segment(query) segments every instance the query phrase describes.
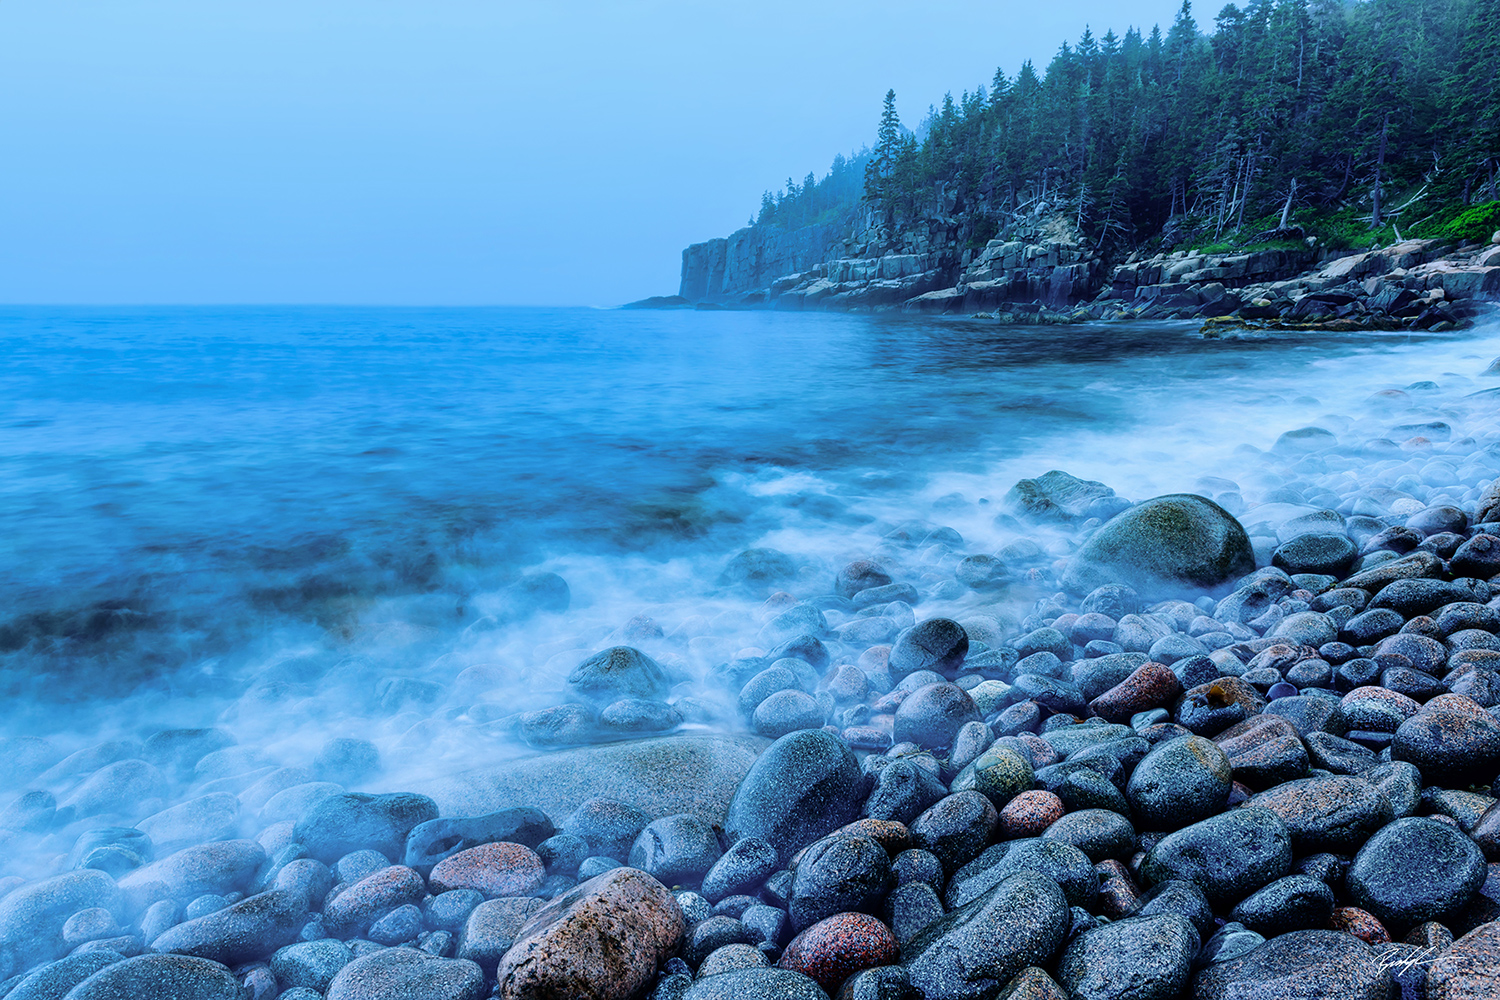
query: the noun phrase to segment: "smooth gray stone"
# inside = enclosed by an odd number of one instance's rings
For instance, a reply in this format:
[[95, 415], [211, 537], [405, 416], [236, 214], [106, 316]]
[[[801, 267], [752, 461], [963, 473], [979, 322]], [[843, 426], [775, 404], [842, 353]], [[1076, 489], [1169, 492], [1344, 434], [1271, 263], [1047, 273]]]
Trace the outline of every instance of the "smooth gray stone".
[[437, 803], [442, 815], [479, 815], [527, 805], [540, 809], [559, 827], [580, 804], [592, 798], [605, 798], [632, 806], [654, 818], [686, 812], [722, 826], [732, 795], [758, 755], [771, 742], [758, 737], [691, 735], [600, 745], [540, 755], [434, 782], [426, 791]]

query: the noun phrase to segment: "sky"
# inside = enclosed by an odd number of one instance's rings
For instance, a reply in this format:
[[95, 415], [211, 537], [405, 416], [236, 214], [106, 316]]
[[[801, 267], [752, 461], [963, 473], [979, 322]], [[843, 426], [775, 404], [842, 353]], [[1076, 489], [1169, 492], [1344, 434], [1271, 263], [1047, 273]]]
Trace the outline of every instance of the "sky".
[[1172, 21], [1178, 0], [1086, 0], [1052, 3], [863, 0], [851, 2], [678, 0], [6, 0], [0, 3], [0, 303], [187, 304], [611, 305], [677, 290], [681, 248], [744, 226], [763, 194], [872, 142], [884, 93], [894, 87], [903, 121], [914, 126], [943, 96], [988, 83], [998, 65], [1011, 76], [1026, 58], [1043, 67], [1065, 38]]

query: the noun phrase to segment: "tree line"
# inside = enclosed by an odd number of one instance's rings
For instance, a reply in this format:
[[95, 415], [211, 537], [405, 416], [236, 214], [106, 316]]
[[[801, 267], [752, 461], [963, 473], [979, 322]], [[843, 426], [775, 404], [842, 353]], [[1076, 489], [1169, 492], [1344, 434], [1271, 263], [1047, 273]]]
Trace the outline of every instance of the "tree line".
[[[903, 126], [888, 92], [874, 148], [860, 158], [839, 160], [831, 175], [768, 196], [756, 221], [785, 226], [851, 209], [856, 199], [875, 212], [893, 246], [909, 228], [934, 220], [950, 227], [954, 238], [976, 245], [1040, 214], [1067, 217], [1081, 236], [1105, 252], [1154, 240], [1163, 243], [1286, 236], [1298, 225], [1349, 245], [1397, 235], [1432, 235], [1470, 220], [1475, 231], [1497, 221], [1494, 209], [1461, 215], [1466, 207], [1500, 200], [1500, 0], [1258, 0], [1224, 6], [1206, 33], [1186, 0], [1168, 30], [1084, 33], [1075, 44], [1063, 44], [1042, 72], [1030, 61], [932, 109], [916, 134]], [[862, 175], [857, 196], [852, 193], [856, 165]]]

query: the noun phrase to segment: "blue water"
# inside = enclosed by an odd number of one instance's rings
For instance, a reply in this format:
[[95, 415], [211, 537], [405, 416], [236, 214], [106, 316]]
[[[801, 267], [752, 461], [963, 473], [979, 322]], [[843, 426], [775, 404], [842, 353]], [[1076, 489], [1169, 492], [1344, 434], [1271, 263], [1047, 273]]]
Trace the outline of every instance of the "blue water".
[[420, 637], [381, 669], [417, 670], [452, 646], [500, 589], [527, 570], [556, 569], [570, 582], [574, 612], [605, 623], [710, 589], [715, 573], [739, 548], [771, 542], [814, 560], [835, 560], [904, 518], [957, 524], [978, 550], [1005, 541], [992, 527], [994, 505], [1017, 478], [1056, 467], [1106, 480], [1129, 497], [1191, 487], [1197, 476], [1233, 472], [1237, 445], [1266, 448], [1276, 435], [1380, 388], [1453, 369], [1469, 381], [1496, 350], [1494, 329], [1452, 337], [1298, 334], [1245, 342], [1204, 341], [1193, 324], [1017, 328], [986, 322], [810, 314], [488, 309], [230, 308], [90, 309], [0, 309], [0, 566], [0, 695], [79, 704], [150, 690], [165, 698], [234, 697], [291, 647], [328, 668], [393, 621]]

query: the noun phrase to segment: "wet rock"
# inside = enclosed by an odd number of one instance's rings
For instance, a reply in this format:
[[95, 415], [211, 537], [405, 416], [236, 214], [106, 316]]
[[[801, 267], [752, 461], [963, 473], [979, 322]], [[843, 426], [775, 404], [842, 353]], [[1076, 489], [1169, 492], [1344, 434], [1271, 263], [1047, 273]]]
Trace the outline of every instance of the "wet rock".
[[536, 853], [523, 845], [501, 842], [485, 844], [461, 851], [441, 861], [433, 868], [428, 880], [432, 891], [438, 893], [459, 889], [474, 889], [489, 898], [529, 895], [539, 887], [545, 875], [544, 866]]
[[730, 560], [716, 582], [721, 586], [743, 586], [758, 587], [773, 586], [788, 580], [796, 575], [796, 564], [790, 556], [773, 548], [753, 548], [742, 551]]
[[894, 737], [897, 742], [911, 742], [928, 748], [951, 747], [959, 730], [968, 723], [980, 721], [980, 714], [968, 694], [956, 685], [945, 683], [937, 683], [924, 686], [910, 693], [896, 710]]
[[84, 869], [25, 884], [0, 897], [0, 972], [14, 974], [28, 970], [39, 963], [61, 957], [69, 947], [63, 936], [63, 928], [68, 918], [80, 910], [102, 906], [118, 920], [124, 916], [123, 899], [112, 878], [101, 871]]
[[801, 973], [813, 979], [829, 994], [833, 994], [846, 979], [859, 971], [894, 963], [900, 951], [891, 930], [875, 917], [862, 913], [839, 913], [822, 920], [798, 934], [784, 949], [779, 964], [782, 968]]
[[902, 634], [891, 649], [888, 668], [894, 678], [899, 679], [920, 670], [930, 670], [947, 677], [954, 676], [963, 662], [969, 648], [969, 639], [962, 626], [950, 619], [934, 618], [919, 623]]
[[1019, 872], [1033, 872], [1049, 879], [1059, 887], [1070, 906], [1092, 906], [1099, 891], [1099, 878], [1091, 859], [1078, 848], [1060, 839], [1038, 839], [993, 845], [971, 862], [955, 872], [946, 889], [944, 901], [949, 908], [956, 910], [988, 893], [992, 888]]
[[1193, 925], [1181, 916], [1166, 914], [1118, 921], [1082, 933], [1069, 944], [1057, 966], [1058, 978], [1074, 1000], [1115, 1000], [1124, 996], [1137, 1000], [1173, 1000], [1187, 983], [1199, 945], [1199, 935]]
[[1152, 661], [1141, 665], [1122, 681], [1095, 698], [1089, 705], [1093, 713], [1109, 721], [1119, 723], [1127, 722], [1135, 713], [1159, 706], [1171, 704], [1182, 692], [1181, 682], [1172, 668], [1162, 663]]
[[800, 730], [817, 729], [824, 725], [824, 711], [816, 699], [800, 690], [785, 689], [770, 694], [757, 705], [752, 714], [752, 724], [757, 734], [772, 739]]
[[1156, 883], [1172, 879], [1182, 879], [1196, 883], [1216, 905], [1240, 899], [1291, 872], [1292, 850], [1289, 830], [1277, 815], [1264, 808], [1246, 807], [1215, 816], [1167, 835], [1148, 852], [1140, 870], [1147, 882]]
[[1294, 997], [1317, 997], [1321, 1000], [1386, 1000], [1391, 986], [1390, 973], [1370, 946], [1349, 935], [1327, 930], [1305, 930], [1277, 936], [1243, 956], [1209, 965], [1195, 977], [1192, 987], [1192, 1000], [1277, 1000]]
[[235, 739], [228, 733], [220, 729], [204, 728], [200, 729], [176, 729], [159, 731], [147, 739], [143, 745], [141, 758], [165, 772], [184, 779], [191, 777], [195, 765], [208, 754], [235, 745]]
[[977, 856], [991, 838], [998, 822], [998, 812], [988, 798], [975, 791], [962, 791], [945, 797], [919, 816], [909, 827], [914, 846], [929, 851], [941, 861], [946, 871], [953, 872]]
[[766, 840], [756, 837], [746, 837], [733, 844], [711, 867], [702, 880], [701, 893], [712, 904], [732, 895], [754, 890], [777, 869], [778, 860], [775, 848]]
[[[721, 856], [717, 835], [709, 824], [690, 813], [656, 819], [641, 832], [630, 851], [629, 864], [645, 871], [667, 884], [699, 880]], [[515, 896], [523, 893], [508, 893]]]
[[1061, 800], [1051, 792], [1032, 790], [1017, 795], [1000, 810], [998, 818], [998, 833], [1002, 839], [1015, 839], [1039, 836], [1045, 830], [1064, 816], [1065, 808]]
[[1397, 727], [1391, 746], [1391, 759], [1412, 763], [1428, 782], [1458, 787], [1472, 783], [1490, 784], [1500, 772], [1500, 720], [1469, 702], [1467, 706], [1457, 705], [1435, 708], [1431, 705]]
[[1483, 854], [1469, 838], [1453, 826], [1425, 818], [1411, 817], [1392, 822], [1371, 836], [1355, 856], [1346, 878], [1350, 900], [1387, 924], [1397, 928], [1433, 919], [1441, 919], [1461, 909], [1485, 881], [1487, 872]]
[[463, 818], [449, 817], [426, 821], [415, 826], [407, 836], [403, 862], [406, 866], [424, 870], [455, 854], [487, 843], [504, 842], [519, 844], [533, 848], [554, 834], [555, 829], [550, 819], [538, 809], [524, 807], [503, 810], [484, 816]]
[[1437, 1000], [1479, 1000], [1500, 995], [1500, 922], [1488, 922], [1472, 930], [1436, 957], [1427, 968], [1427, 996]]
[[334, 939], [321, 939], [288, 945], [275, 952], [270, 961], [270, 970], [282, 989], [308, 988], [325, 993], [338, 971], [353, 960], [353, 954], [346, 944]]
[[880, 564], [870, 560], [856, 560], [840, 570], [835, 580], [835, 593], [847, 599], [851, 599], [860, 592], [871, 588], [886, 586], [893, 582], [891, 577]]
[[1230, 914], [1230, 918], [1257, 932], [1269, 937], [1290, 931], [1326, 928], [1336, 902], [1332, 889], [1322, 881], [1307, 875], [1298, 874], [1279, 879], [1241, 901]]
[[697, 972], [699, 977], [706, 977], [751, 968], [763, 968], [769, 965], [766, 954], [758, 948], [748, 944], [731, 944], [716, 949], [701, 963]]
[[1285, 570], [1290, 574], [1309, 573], [1324, 574], [1342, 578], [1354, 564], [1359, 553], [1354, 541], [1342, 533], [1320, 532], [1301, 534], [1280, 545], [1272, 555], [1272, 565]]
[[1314, 777], [1283, 783], [1253, 796], [1248, 804], [1274, 812], [1286, 826], [1295, 850], [1300, 856], [1322, 852], [1350, 853], [1358, 849], [1371, 835], [1395, 819], [1388, 798], [1370, 781], [1358, 776], [1331, 775]]
[[1078, 848], [1091, 860], [1097, 862], [1108, 858], [1127, 859], [1136, 851], [1136, 832], [1129, 819], [1119, 813], [1105, 809], [1086, 809], [1069, 813], [1052, 824], [1041, 834], [1042, 838], [1061, 840]]
[[628, 646], [615, 646], [588, 657], [570, 673], [566, 682], [579, 694], [602, 705], [629, 697], [660, 700], [669, 692], [670, 681], [661, 665], [643, 652]]
[[942, 902], [932, 884], [918, 881], [905, 884], [897, 888], [887, 899], [882, 912], [897, 941], [903, 944], [908, 943], [944, 914], [945, 910]]
[[102, 814], [141, 815], [143, 803], [158, 801], [166, 794], [167, 779], [158, 768], [142, 760], [125, 760], [110, 764], [97, 770], [72, 793], [64, 798], [60, 804], [72, 808], [77, 816], [84, 817]]
[[867, 781], [849, 748], [836, 737], [819, 729], [792, 733], [776, 741], [754, 762], [733, 795], [724, 824], [731, 843], [746, 837], [759, 837], [776, 848], [780, 859], [785, 860], [802, 847], [857, 818]]
[[338, 972], [327, 990], [326, 1000], [376, 1000], [380, 998], [407, 998], [427, 1000], [480, 1000], [484, 995], [484, 975], [477, 965], [469, 961], [438, 958], [415, 949], [402, 947], [385, 949], [357, 958]]
[[1214, 743], [1197, 735], [1160, 742], [1144, 757], [1131, 774], [1125, 793], [1137, 822], [1143, 829], [1170, 830], [1191, 824], [1222, 811], [1231, 785], [1231, 766], [1228, 756]]
[[1081, 594], [1108, 583], [1124, 584], [1145, 595], [1172, 596], [1180, 592], [1215, 588], [1254, 570], [1254, 557], [1244, 528], [1223, 508], [1205, 498], [1181, 493], [1145, 501], [1110, 520], [1091, 537], [1069, 565], [1062, 581], [1064, 589]]
[[1002, 503], [1005, 509], [1017, 515], [1039, 521], [1072, 522], [1091, 516], [1090, 511], [1098, 501], [1116, 496], [1114, 491], [1102, 483], [1080, 479], [1059, 470], [1053, 470], [1035, 478], [1019, 480], [1004, 497]]
[[778, 968], [740, 970], [702, 978], [696, 981], [682, 996], [682, 1000], [828, 1000], [827, 994], [811, 978], [790, 970]]
[[149, 816], [139, 822], [136, 827], [150, 838], [158, 850], [168, 853], [206, 841], [230, 839], [239, 829], [239, 802], [236, 796], [228, 793], [218, 793], [191, 799]]
[[904, 949], [901, 962], [914, 986], [929, 1000], [967, 1000], [972, 997], [995, 994], [1025, 967], [1046, 965], [1062, 945], [1072, 918], [1062, 892], [1052, 880], [1031, 872], [1020, 872], [1001, 882], [978, 899], [936, 921]]
[[378, 774], [381, 766], [379, 751], [371, 741], [355, 738], [335, 738], [327, 741], [314, 759], [313, 768], [322, 780], [332, 782], [351, 787], [364, 783]]
[[536, 912], [518, 934], [516, 941], [497, 967], [497, 995], [508, 1000], [563, 995], [588, 1000], [627, 1000], [650, 984], [659, 965], [676, 950], [685, 932], [681, 909], [668, 890], [648, 874], [623, 867], [586, 882], [551, 901]]
[[242, 1000], [241, 983], [224, 966], [208, 960], [184, 955], [148, 954], [110, 964], [74, 987], [66, 996], [71, 1000], [133, 1000], [144, 997], [169, 997], [173, 1000]]
[[9, 1000], [61, 1000], [76, 986], [100, 970], [123, 960], [124, 956], [112, 951], [92, 951], [72, 955], [30, 971], [22, 976], [4, 996]]
[[245, 899], [208, 915], [177, 924], [150, 943], [153, 951], [190, 955], [230, 965], [236, 965], [269, 956], [277, 949], [294, 941], [308, 918], [308, 899], [294, 890], [272, 890]]
[[755, 934], [739, 920], [725, 915], [715, 915], [689, 924], [686, 933], [686, 938], [682, 947], [682, 957], [691, 965], [697, 966], [716, 950], [735, 944], [747, 944], [755, 942]]
[[1181, 880], [1169, 880], [1157, 884], [1141, 894], [1126, 915], [1133, 917], [1144, 917], [1162, 914], [1175, 914], [1188, 920], [1196, 929], [1200, 937], [1206, 938], [1216, 928], [1216, 920], [1212, 906], [1203, 891], [1193, 883]]
[[681, 714], [665, 702], [656, 702], [650, 699], [619, 699], [618, 702], [611, 702], [598, 712], [598, 727], [605, 732], [623, 735], [642, 735], [646, 733], [663, 733], [670, 729], [676, 729], [682, 722]]
[[520, 931], [530, 919], [545, 903], [540, 899], [528, 897], [512, 897], [486, 901], [475, 907], [464, 922], [455, 957], [475, 962], [489, 975], [493, 975], [500, 960], [514, 943]]
[[376, 794], [348, 793], [324, 799], [296, 825], [295, 838], [304, 846], [308, 856], [328, 864], [355, 850], [373, 849], [390, 858], [403, 857], [408, 834], [416, 825], [438, 818], [437, 805], [427, 796], [411, 793]]
[[419, 873], [403, 866], [389, 866], [370, 875], [348, 887], [325, 903], [323, 917], [329, 928], [353, 931], [362, 930], [384, 913], [401, 905], [420, 902], [427, 893], [426, 884]]
[[868, 911], [875, 908], [894, 885], [890, 857], [881, 845], [870, 837], [835, 834], [814, 843], [801, 857], [794, 874], [789, 909], [793, 930], [800, 930], [837, 913], [848, 911]]

